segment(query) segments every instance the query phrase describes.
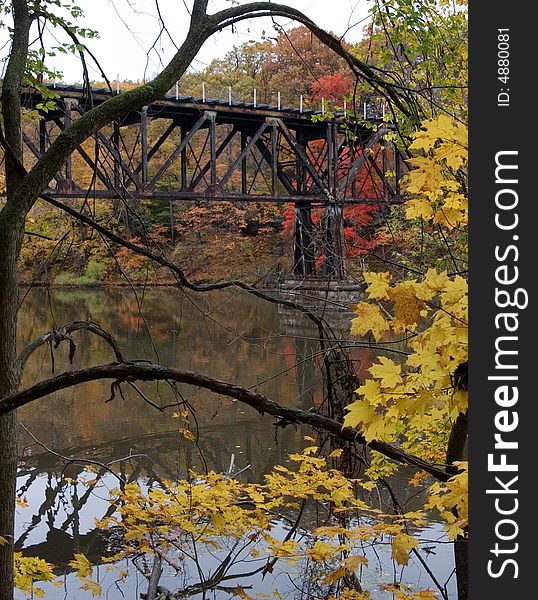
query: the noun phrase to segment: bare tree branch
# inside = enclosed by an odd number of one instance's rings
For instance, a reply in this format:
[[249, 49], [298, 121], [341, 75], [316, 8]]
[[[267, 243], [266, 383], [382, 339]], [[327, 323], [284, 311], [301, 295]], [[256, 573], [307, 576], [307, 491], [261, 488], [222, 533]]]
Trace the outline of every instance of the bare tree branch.
[[447, 481], [451, 475], [437, 466], [388, 443], [374, 440], [368, 443], [358, 429], [343, 427], [341, 423], [325, 416], [278, 404], [262, 395], [233, 384], [205, 376], [197, 373], [145, 362], [132, 362], [130, 363], [111, 363], [67, 372], [45, 380], [24, 390], [12, 394], [0, 400], [0, 416], [8, 413], [34, 401], [57, 391], [75, 386], [86, 382], [104, 379], [110, 379], [127, 382], [164, 380], [196, 386], [240, 401], [252, 407], [262, 415], [269, 414], [291, 424], [305, 424], [343, 440], [365, 444], [370, 448], [398, 462], [421, 469], [442, 481]]
[[53, 343], [57, 346], [63, 341], [74, 342], [69, 334], [83, 330], [94, 334], [105, 340], [112, 349], [118, 362], [124, 362], [125, 359], [117, 342], [112, 335], [95, 322], [89, 320], [85, 321], [76, 321], [72, 323], [61, 326], [42, 335], [30, 342], [21, 352], [17, 360], [18, 369], [22, 370], [30, 356], [34, 352], [46, 343]]

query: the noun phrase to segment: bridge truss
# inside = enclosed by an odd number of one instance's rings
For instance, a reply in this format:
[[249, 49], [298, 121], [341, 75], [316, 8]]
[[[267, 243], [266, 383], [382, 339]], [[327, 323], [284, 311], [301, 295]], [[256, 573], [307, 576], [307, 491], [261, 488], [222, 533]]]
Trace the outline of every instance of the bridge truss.
[[[340, 116], [319, 114], [314, 111], [178, 96], [166, 96], [163, 100], [150, 104], [99, 131], [66, 159], [64, 167], [51, 182], [46, 194], [63, 199], [90, 198], [161, 201], [169, 203], [218, 201], [290, 203], [294, 208], [294, 273], [299, 276], [309, 276], [315, 272], [312, 209], [324, 208], [324, 274], [337, 279], [343, 277], [343, 210], [346, 205], [361, 204], [385, 205], [400, 202], [400, 177], [407, 167], [404, 158], [394, 144], [384, 138], [392, 129], [376, 115], [368, 115], [368, 121], [350, 124]], [[26, 151], [25, 160], [29, 163], [43, 155], [59, 133], [81, 114], [111, 97], [113, 90], [93, 89], [90, 96], [81, 86], [56, 85], [53, 90], [57, 96], [55, 108], [46, 113], [34, 130], [25, 129], [23, 136]], [[35, 110], [43, 99], [34, 89], [23, 94], [24, 107]], [[85, 165], [86, 173], [74, 168], [74, 160]]]

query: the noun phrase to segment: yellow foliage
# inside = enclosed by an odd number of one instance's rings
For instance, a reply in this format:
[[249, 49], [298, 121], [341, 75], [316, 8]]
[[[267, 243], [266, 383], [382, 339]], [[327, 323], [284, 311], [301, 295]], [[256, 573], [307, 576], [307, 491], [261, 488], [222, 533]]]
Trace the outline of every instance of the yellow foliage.
[[314, 563], [330, 560], [332, 559], [341, 552], [340, 545], [334, 544], [330, 542], [322, 542], [319, 538], [310, 549], [309, 547], [306, 552], [307, 555]]
[[352, 310], [359, 316], [352, 320], [352, 324], [351, 331], [352, 335], [364, 336], [371, 331], [374, 338], [377, 341], [381, 340], [385, 332], [389, 331], [390, 327], [380, 308], [376, 304], [363, 303], [353, 306]]
[[367, 565], [368, 561], [366, 557], [359, 555], [352, 555], [343, 560], [343, 564], [348, 572], [355, 572], [360, 566]]
[[388, 293], [387, 293], [390, 287], [390, 275], [387, 271], [382, 273], [365, 273], [364, 278], [368, 286], [366, 291], [370, 299], [389, 299]]
[[415, 592], [411, 591], [408, 587], [402, 584], [397, 585], [399, 586], [391, 585], [385, 585], [381, 588], [394, 594], [395, 600], [437, 600], [437, 597], [434, 591], [430, 589]]
[[92, 571], [93, 573], [92, 565], [84, 554], [75, 554], [73, 559], [69, 562], [69, 566], [73, 567], [76, 571], [76, 576], [82, 584], [80, 589], [87, 591], [91, 591], [93, 598], [102, 595], [102, 588], [98, 583], [91, 579]]
[[346, 588], [337, 596], [339, 597], [331, 596], [330, 595], [329, 600], [345, 600], [369, 600], [371, 595], [367, 592], [360, 592], [347, 588]]
[[92, 575], [92, 566], [88, 559], [82, 554], [75, 554], [74, 559], [69, 562], [69, 566], [73, 567], [77, 572], [77, 577], [88, 577]]
[[[430, 267], [423, 276], [403, 281], [392, 281], [389, 273], [364, 273], [368, 299], [353, 307], [358, 317], [352, 320], [351, 334], [363, 336], [370, 331], [378, 342], [387, 332], [394, 338], [405, 336], [409, 354], [398, 363], [383, 355], [369, 370], [371, 378], [358, 388], [356, 401], [346, 407], [345, 425], [359, 428], [368, 442], [376, 439], [399, 443], [402, 448], [432, 462], [444, 462], [450, 429], [455, 419], [467, 410], [468, 396], [466, 388], [459, 385], [454, 373], [468, 361], [468, 284], [464, 277]], [[466, 171], [467, 167], [467, 128], [445, 115], [424, 122], [421, 130], [415, 136], [411, 149], [419, 153], [412, 161], [414, 168], [407, 177], [406, 190], [410, 197], [406, 205], [407, 218], [414, 219], [420, 217], [437, 225], [449, 235], [452, 230], [465, 226], [467, 219]], [[428, 506], [437, 508], [445, 520], [451, 539], [461, 535], [467, 525], [467, 475], [465, 467], [445, 485], [436, 484], [430, 489]], [[415, 543], [412, 538], [403, 533], [395, 537], [392, 545], [393, 557], [402, 564], [407, 564], [409, 550]], [[382, 455], [375, 453], [366, 474], [374, 478], [385, 477], [397, 468]]]
[[372, 406], [376, 406], [384, 402], [383, 395], [380, 382], [374, 379], [367, 379], [362, 386], [359, 387], [356, 391], [362, 398]]
[[[345, 426], [360, 426], [368, 442], [374, 439], [394, 440], [397, 435], [405, 433], [404, 447], [426, 458], [425, 453], [439, 446], [439, 461], [444, 459], [443, 453], [450, 419], [454, 419], [467, 409], [467, 391], [453, 388], [453, 375], [459, 365], [466, 362], [468, 357], [467, 326], [467, 281], [460, 276], [450, 277], [447, 273], [429, 269], [424, 278], [389, 285], [386, 292], [392, 304], [386, 310], [395, 314], [391, 321], [384, 317], [378, 305], [364, 302], [355, 310], [368, 315], [372, 308], [378, 316], [380, 330], [390, 329], [395, 334], [412, 331], [416, 333], [407, 342], [410, 352], [403, 366], [386, 357], [382, 357], [369, 369], [372, 379], [365, 382], [357, 391], [359, 399], [347, 407]], [[357, 318], [353, 320], [352, 334], [358, 330]]]
[[392, 323], [392, 327], [395, 332], [402, 332], [415, 331], [427, 307], [425, 301], [430, 298], [421, 298], [420, 295], [424, 295], [424, 289], [420, 287], [414, 281], [402, 283], [390, 290], [389, 294], [394, 303], [393, 307], [394, 317]]
[[413, 196], [406, 204], [406, 216], [410, 219], [422, 218], [426, 221], [431, 220], [449, 230], [467, 223], [468, 210], [465, 186], [462, 182], [462, 173], [466, 170], [468, 157], [467, 128], [444, 114], [436, 118], [425, 121], [421, 131], [415, 134], [411, 149], [422, 152], [422, 156], [415, 157], [411, 161], [414, 168], [406, 178], [406, 191]]
[[[139, 485], [130, 483], [121, 490], [113, 490], [113, 501], [122, 518], [109, 517], [99, 527], [120, 527], [131, 548], [122, 557], [155, 551], [166, 552], [168, 540], [173, 539], [174, 545], [190, 553], [192, 543], [214, 549], [233, 546], [233, 541], [251, 540], [252, 546], [249, 551], [253, 559], [283, 559], [292, 563], [309, 560], [319, 567], [323, 585], [331, 585], [369, 563], [360, 551], [364, 542], [372, 543], [387, 536], [395, 540], [395, 548], [404, 554], [411, 545], [405, 538], [406, 526], [423, 524], [423, 514], [418, 512], [405, 515], [386, 515], [370, 508], [356, 497], [356, 484], [338, 470], [329, 468], [327, 459], [320, 456], [318, 447], [311, 446], [289, 457], [294, 464], [293, 469], [278, 465], [267, 475], [265, 484], [241, 483], [213, 472], [203, 475], [191, 473], [189, 480], [164, 481], [162, 486], [143, 492]], [[283, 539], [274, 534], [272, 521], [275, 509], [288, 511], [298, 507], [301, 501], [331, 505], [335, 511], [351, 515], [353, 526], [348, 528], [337, 526], [320, 527], [308, 535], [300, 534], [290, 535]], [[91, 566], [83, 555], [77, 555], [71, 563], [81, 575], [91, 574]], [[96, 584], [84, 578], [90, 590], [97, 590]], [[247, 592], [237, 587], [234, 593], [240, 597]], [[355, 596], [349, 591], [348, 598], [367, 598], [367, 595]], [[373, 482], [358, 482], [368, 489]]]
[[100, 585], [96, 582], [88, 578], [82, 578], [81, 580], [82, 584], [81, 589], [87, 591], [91, 591], [93, 597], [97, 597], [102, 595], [103, 591]]
[[379, 364], [375, 364], [370, 368], [370, 372], [375, 379], [379, 380], [382, 388], [392, 388], [402, 383], [401, 372], [401, 366], [396, 364], [390, 359], [386, 357], [381, 357]]
[[346, 576], [347, 572], [346, 568], [344, 566], [340, 566], [334, 570], [326, 576], [324, 577], [323, 581], [322, 581], [324, 585], [328, 585], [333, 584], [337, 582], [345, 576]]
[[418, 540], [404, 533], [395, 536], [392, 542], [392, 558], [402, 565], [407, 565], [409, 561], [409, 551], [418, 547]]
[[466, 530], [468, 523], [468, 463], [463, 461], [455, 463], [461, 472], [454, 476], [445, 484], [435, 483], [428, 490], [429, 498], [426, 508], [437, 508], [443, 518], [446, 522], [446, 527], [450, 539], [455, 539], [459, 536], [466, 535]]
[[179, 432], [183, 437], [189, 441], [194, 442], [195, 438], [193, 434], [189, 429], [185, 428], [181, 428], [180, 427]]
[[243, 600], [255, 600], [252, 596], [248, 595], [242, 586], [237, 586], [233, 591], [235, 595]]
[[37, 582], [48, 582], [53, 581], [56, 577], [53, 572], [53, 566], [45, 561], [35, 557], [24, 557], [21, 552], [16, 552], [14, 556], [14, 577], [15, 587], [28, 596], [43, 597], [44, 593], [42, 589], [33, 585]]
[[432, 206], [428, 200], [421, 198], [416, 198], [409, 200], [406, 204], [406, 217], [409, 219], [417, 219], [421, 218], [428, 221], [434, 217], [434, 214]]
[[366, 441], [369, 442], [375, 439], [382, 439], [390, 437], [389, 427], [390, 423], [383, 412], [377, 410], [365, 401], [360, 400], [353, 403], [347, 407], [348, 412], [344, 418], [344, 426], [355, 427], [361, 425]]

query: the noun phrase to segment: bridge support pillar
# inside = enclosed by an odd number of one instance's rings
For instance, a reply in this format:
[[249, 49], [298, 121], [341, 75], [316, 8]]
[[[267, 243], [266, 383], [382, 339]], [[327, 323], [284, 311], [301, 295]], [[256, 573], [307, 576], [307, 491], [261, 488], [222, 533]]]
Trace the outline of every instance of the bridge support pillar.
[[345, 248], [344, 235], [343, 206], [332, 203], [326, 207], [324, 234], [324, 255], [323, 272], [326, 277], [335, 280], [342, 280], [345, 276]]
[[315, 270], [315, 262], [313, 250], [313, 225], [311, 213], [311, 206], [296, 206], [295, 205], [294, 211], [294, 266], [293, 270], [295, 275], [302, 277], [312, 275]]
[[[74, 108], [76, 107], [77, 101], [71, 98], [65, 98], [64, 103], [65, 104], [63, 125], [64, 129], [69, 127], [72, 123], [73, 117], [72, 113]], [[72, 182], [72, 157], [70, 153], [65, 160], [65, 178], [68, 182]]]

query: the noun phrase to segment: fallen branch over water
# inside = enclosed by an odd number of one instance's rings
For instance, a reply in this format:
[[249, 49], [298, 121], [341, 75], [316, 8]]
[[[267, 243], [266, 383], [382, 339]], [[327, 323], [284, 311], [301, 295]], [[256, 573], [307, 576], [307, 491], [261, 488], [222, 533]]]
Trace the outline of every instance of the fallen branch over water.
[[10, 395], [0, 400], [0, 416], [5, 414], [57, 391], [75, 386], [82, 383], [103, 379], [111, 379], [117, 382], [152, 381], [162, 380], [186, 384], [206, 389], [218, 394], [233, 398], [246, 404], [258, 411], [261, 415], [270, 414], [288, 423], [305, 424], [343, 440], [360, 443], [400, 463], [421, 469], [441, 481], [446, 481], [452, 476], [442, 469], [422, 459], [386, 442], [375, 440], [368, 442], [358, 430], [348, 427], [343, 427], [341, 423], [325, 416], [282, 405], [268, 399], [264, 396], [233, 384], [208, 377], [198, 373], [145, 362], [125, 362], [101, 365], [70, 371], [42, 381], [35, 385]]

